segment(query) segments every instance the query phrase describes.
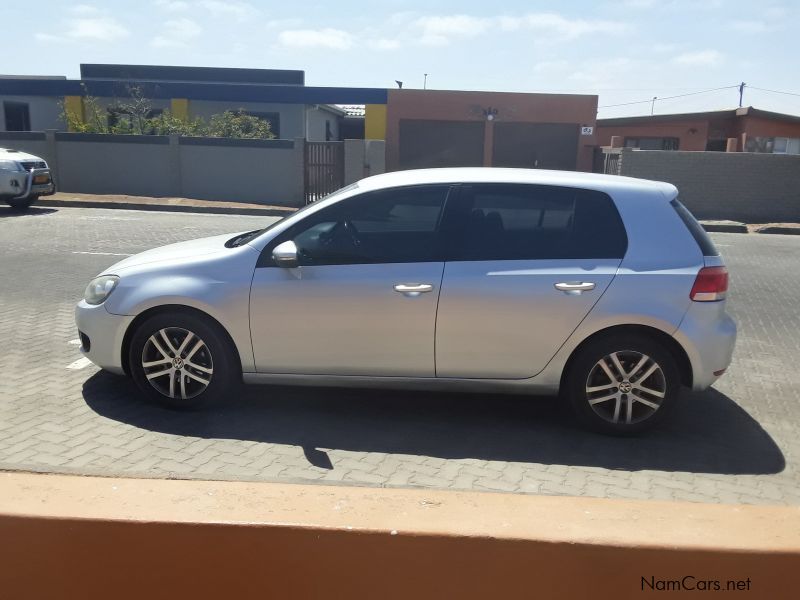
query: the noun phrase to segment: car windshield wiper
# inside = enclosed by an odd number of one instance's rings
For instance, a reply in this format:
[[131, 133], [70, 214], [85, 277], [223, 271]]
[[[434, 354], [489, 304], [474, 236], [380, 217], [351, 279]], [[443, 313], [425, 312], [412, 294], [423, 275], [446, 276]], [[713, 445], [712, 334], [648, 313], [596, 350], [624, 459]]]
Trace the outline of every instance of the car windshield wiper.
[[260, 229], [241, 234], [229, 240], [224, 245], [229, 248], [233, 248], [238, 247], [254, 239], [263, 233], [267, 228]]

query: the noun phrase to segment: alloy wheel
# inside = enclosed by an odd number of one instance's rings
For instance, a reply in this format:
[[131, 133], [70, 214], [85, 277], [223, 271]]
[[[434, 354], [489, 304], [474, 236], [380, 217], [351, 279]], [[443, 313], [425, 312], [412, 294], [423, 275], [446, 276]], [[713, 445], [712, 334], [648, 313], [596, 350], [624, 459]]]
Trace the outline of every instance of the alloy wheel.
[[590, 371], [585, 388], [586, 398], [593, 411], [606, 421], [616, 424], [635, 424], [650, 418], [660, 407], [666, 395], [666, 380], [663, 370], [653, 358], [640, 352], [630, 350], [611, 352], [599, 360]]
[[150, 336], [143, 347], [141, 362], [145, 375], [151, 386], [164, 396], [174, 399], [186, 400], [197, 396], [207, 389], [213, 375], [213, 364], [211, 352], [205, 342], [194, 333], [186, 329], [177, 327], [167, 327], [157, 331]]

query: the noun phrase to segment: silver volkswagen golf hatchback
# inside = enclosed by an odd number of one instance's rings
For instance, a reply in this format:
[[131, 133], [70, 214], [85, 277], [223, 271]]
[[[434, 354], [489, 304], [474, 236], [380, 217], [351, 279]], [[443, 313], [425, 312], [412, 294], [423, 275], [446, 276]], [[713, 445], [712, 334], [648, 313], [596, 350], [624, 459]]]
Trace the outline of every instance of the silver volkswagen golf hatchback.
[[192, 408], [232, 398], [231, 392], [240, 382], [338, 386], [370, 386], [548, 395], [559, 394], [583, 424], [605, 433], [636, 433], [657, 424], [675, 404], [682, 386], [697, 390], [708, 388], [730, 365], [737, 327], [724, 308], [729, 274], [709, 237], [678, 199], [676, 187], [666, 183], [581, 173], [532, 170], [467, 168], [395, 172], [361, 180], [261, 230], [190, 241], [146, 251], [111, 266], [90, 283], [75, 312], [84, 354], [102, 369], [132, 376], [145, 396], [175, 408]]

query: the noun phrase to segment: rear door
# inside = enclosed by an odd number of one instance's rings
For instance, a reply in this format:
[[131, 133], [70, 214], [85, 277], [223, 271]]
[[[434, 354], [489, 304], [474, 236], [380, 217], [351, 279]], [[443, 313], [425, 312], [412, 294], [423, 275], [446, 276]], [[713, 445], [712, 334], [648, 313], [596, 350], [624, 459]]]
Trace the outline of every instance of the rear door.
[[612, 280], [627, 248], [624, 226], [610, 197], [595, 191], [548, 186], [513, 184], [475, 184], [462, 187], [446, 218], [448, 249], [437, 315], [436, 334], [436, 373], [438, 377], [492, 378], [517, 379], [532, 377], [541, 371], [598, 300]]

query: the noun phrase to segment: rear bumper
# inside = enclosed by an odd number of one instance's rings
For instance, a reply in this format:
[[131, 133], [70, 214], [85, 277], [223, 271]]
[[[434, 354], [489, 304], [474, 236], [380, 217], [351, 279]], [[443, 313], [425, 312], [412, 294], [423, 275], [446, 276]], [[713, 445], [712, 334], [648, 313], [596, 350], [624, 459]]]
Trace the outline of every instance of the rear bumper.
[[704, 390], [713, 384], [730, 364], [735, 344], [737, 332], [736, 322], [725, 312], [725, 301], [720, 302], [692, 302], [691, 305], [674, 336], [686, 351], [691, 364], [693, 376], [692, 390]]
[[115, 315], [108, 312], [103, 304], [99, 305], [91, 305], [82, 300], [77, 305], [75, 311], [75, 318], [82, 342], [81, 352], [95, 364], [102, 369], [119, 374], [124, 374], [122, 351], [122, 344], [125, 333], [135, 316]]

